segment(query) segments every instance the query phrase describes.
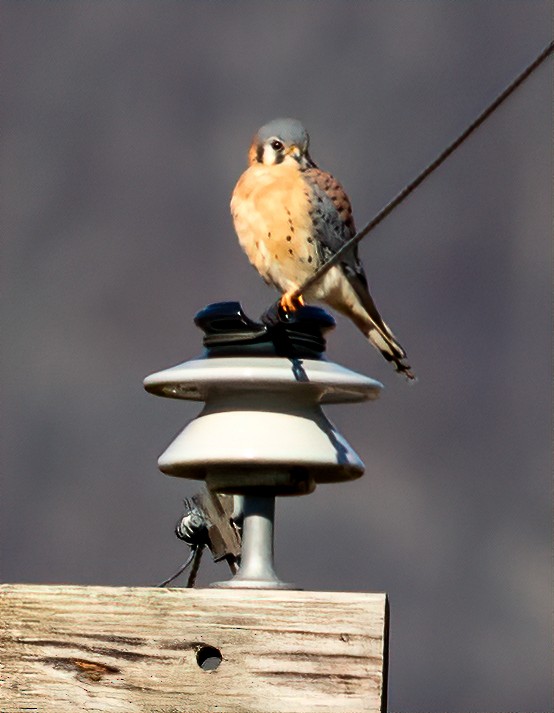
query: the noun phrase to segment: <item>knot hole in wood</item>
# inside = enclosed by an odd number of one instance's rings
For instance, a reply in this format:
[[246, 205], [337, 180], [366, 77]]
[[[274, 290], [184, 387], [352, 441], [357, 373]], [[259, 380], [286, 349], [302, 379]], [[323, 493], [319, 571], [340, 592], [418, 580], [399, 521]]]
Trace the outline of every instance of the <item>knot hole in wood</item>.
[[218, 668], [222, 660], [221, 652], [217, 648], [207, 645], [203, 645], [197, 650], [196, 657], [197, 663], [199, 667], [206, 671], [211, 671]]

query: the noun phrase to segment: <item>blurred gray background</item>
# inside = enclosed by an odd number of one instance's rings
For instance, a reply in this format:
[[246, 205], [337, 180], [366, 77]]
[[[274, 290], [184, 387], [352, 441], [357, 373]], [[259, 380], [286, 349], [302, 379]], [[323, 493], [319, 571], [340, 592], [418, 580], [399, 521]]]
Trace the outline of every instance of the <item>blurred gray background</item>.
[[[250, 138], [261, 124], [280, 115], [301, 118], [312, 135], [312, 157], [341, 180], [350, 194], [359, 228], [452, 139], [552, 38], [549, 1], [287, 2], [43, 2], [3, 0], [2, 7], [3, 359], [2, 382], [2, 581], [150, 585], [171, 574], [187, 554], [172, 532], [183, 498], [199, 486], [159, 474], [155, 460], [199, 406], [151, 397], [141, 387], [143, 376], [200, 354], [202, 337], [191, 321], [207, 302], [239, 299], [254, 318], [277, 297], [264, 285], [239, 248], [228, 211], [229, 195], [244, 166]], [[391, 604], [390, 709], [403, 712], [550, 711], [550, 376], [551, 60], [415, 194], [362, 243], [361, 252], [377, 304], [407, 350], [420, 382], [410, 388], [342, 317], [327, 349], [331, 359], [381, 380], [387, 386], [379, 402], [326, 410], [366, 463], [366, 476], [351, 484], [321, 487], [311, 496], [278, 502], [277, 555], [279, 574], [307, 589], [388, 591]], [[210, 563], [203, 566], [200, 585], [227, 574]]]

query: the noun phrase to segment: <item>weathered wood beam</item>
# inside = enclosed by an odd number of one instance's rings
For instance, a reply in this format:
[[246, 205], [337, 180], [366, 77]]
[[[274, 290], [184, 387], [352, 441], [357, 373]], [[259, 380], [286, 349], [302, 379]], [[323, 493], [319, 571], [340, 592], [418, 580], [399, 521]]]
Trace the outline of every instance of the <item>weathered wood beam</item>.
[[385, 594], [199, 589], [166, 589], [41, 585], [0, 585], [0, 710], [4, 713], [35, 711], [42, 713], [81, 713], [87, 711], [116, 713], [376, 713], [386, 710], [387, 606]]

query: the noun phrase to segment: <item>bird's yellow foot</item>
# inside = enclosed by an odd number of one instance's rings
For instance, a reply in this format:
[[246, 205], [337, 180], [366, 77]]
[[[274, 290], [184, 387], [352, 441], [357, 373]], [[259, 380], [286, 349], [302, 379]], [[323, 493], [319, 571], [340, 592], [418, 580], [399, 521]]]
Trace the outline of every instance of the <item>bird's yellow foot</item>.
[[280, 299], [279, 303], [282, 309], [286, 312], [292, 312], [296, 311], [299, 307], [304, 306], [305, 302], [301, 294], [299, 297], [293, 296], [295, 290], [291, 290], [283, 294]]

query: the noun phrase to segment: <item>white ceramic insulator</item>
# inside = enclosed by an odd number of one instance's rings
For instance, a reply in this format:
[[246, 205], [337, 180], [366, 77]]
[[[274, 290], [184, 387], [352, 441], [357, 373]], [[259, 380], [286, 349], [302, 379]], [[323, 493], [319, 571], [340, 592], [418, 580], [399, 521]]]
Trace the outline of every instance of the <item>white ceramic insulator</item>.
[[198, 417], [191, 421], [160, 457], [158, 463], [161, 470], [169, 475], [206, 480], [216, 489], [240, 491], [244, 486], [281, 488], [285, 493], [287, 474], [294, 473], [312, 483], [335, 482], [353, 479], [363, 474], [364, 466], [360, 458], [322, 412], [320, 404], [360, 401], [377, 398], [382, 387], [379, 382], [327, 361], [311, 360], [291, 360], [273, 357], [230, 357], [193, 360], [147, 377], [144, 384], [148, 391], [162, 396], [206, 401], [205, 407]]

